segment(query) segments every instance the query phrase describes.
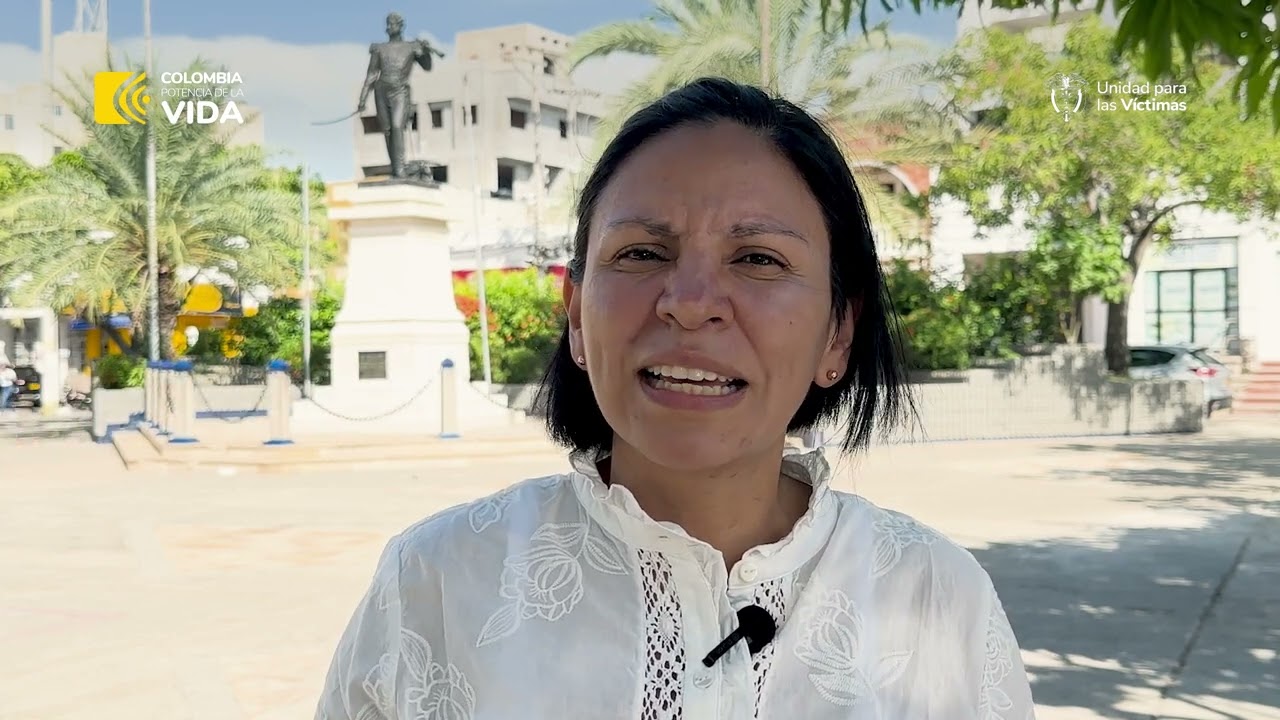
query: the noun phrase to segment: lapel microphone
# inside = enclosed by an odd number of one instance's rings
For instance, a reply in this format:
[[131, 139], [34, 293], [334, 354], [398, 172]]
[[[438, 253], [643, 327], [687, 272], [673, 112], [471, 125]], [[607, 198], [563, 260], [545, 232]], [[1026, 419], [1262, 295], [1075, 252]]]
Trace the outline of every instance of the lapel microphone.
[[702, 661], [705, 667], [710, 667], [720, 658], [725, 655], [734, 644], [743, 639], [747, 640], [749, 650], [751, 654], [757, 653], [773, 640], [777, 629], [776, 622], [767, 610], [757, 605], [749, 605], [737, 610], [739, 626], [723, 640], [712, 649]]

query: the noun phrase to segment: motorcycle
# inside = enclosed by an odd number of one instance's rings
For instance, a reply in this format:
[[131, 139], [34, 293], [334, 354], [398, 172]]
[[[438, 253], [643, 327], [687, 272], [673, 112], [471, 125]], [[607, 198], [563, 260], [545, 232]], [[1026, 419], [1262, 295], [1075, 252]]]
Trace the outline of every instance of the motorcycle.
[[90, 394], [68, 389], [64, 393], [63, 404], [74, 409], [86, 410], [91, 408], [92, 400], [92, 395]]

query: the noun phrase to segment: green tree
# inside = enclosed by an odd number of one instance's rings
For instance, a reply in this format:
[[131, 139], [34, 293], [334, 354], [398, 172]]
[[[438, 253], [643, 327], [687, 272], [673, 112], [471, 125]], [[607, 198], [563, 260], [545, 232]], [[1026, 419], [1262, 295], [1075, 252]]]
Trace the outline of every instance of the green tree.
[[974, 339], [974, 350], [982, 356], [999, 357], [1015, 354], [1026, 347], [1056, 340], [1059, 320], [1045, 302], [1046, 291], [1039, 287], [1027, 253], [986, 255], [982, 266], [967, 276], [964, 289], [965, 297], [985, 314], [989, 321], [983, 328], [987, 331]]
[[[43, 174], [19, 156], [11, 154], [0, 154], [0, 204], [4, 203], [10, 198], [22, 192], [39, 181]], [[3, 259], [0, 259], [0, 302], [6, 297], [10, 285], [15, 279], [16, 274], [10, 269]]]
[[1041, 232], [1027, 254], [1026, 283], [1029, 290], [1029, 299], [1036, 303], [1040, 314], [1053, 319], [1056, 325], [1054, 341], [1078, 343], [1083, 325], [1082, 306], [1087, 297], [1097, 295], [1110, 304], [1124, 302], [1126, 298], [1124, 279], [1123, 235], [1117, 228], [1088, 223], [1075, 227], [1059, 222]]
[[[88, 140], [66, 161], [52, 163], [39, 182], [0, 204], [0, 265], [8, 265], [10, 274], [25, 279], [12, 289], [15, 302], [80, 308], [93, 317], [109, 310], [112, 302], [123, 302], [140, 327], [145, 316], [150, 279], [147, 268], [146, 125], [98, 125], [93, 119], [91, 83], [85, 82], [62, 100], [87, 130]], [[171, 338], [194, 271], [217, 271], [242, 287], [261, 285], [283, 289], [295, 282], [300, 231], [299, 199], [267, 166], [262, 148], [230, 145], [228, 135], [219, 125], [170, 124], [157, 112], [151, 121], [156, 139], [156, 208], [158, 237], [161, 349], [167, 357], [172, 354]], [[188, 71], [209, 70], [197, 62]]]
[[1174, 41], [1185, 63], [1190, 65], [1196, 55], [1205, 51], [1238, 60], [1240, 64], [1231, 81], [1236, 98], [1243, 100], [1248, 114], [1254, 116], [1269, 102], [1273, 131], [1280, 131], [1280, 35], [1276, 31], [1277, 5], [1266, 0], [1110, 0], [981, 0], [858, 0], [818, 0], [825, 24], [832, 9], [838, 8], [842, 27], [847, 27], [856, 13], [864, 31], [868, 24], [868, 10], [874, 3], [890, 13], [910, 7], [918, 13], [925, 9], [959, 9], [966, 3], [1004, 9], [1049, 8], [1056, 19], [1061, 11], [1091, 6], [1100, 14], [1110, 7], [1121, 20], [1112, 46], [1118, 53], [1134, 53], [1141, 49], [1141, 70], [1146, 79], [1154, 81], [1179, 71]]
[[[1008, 225], [1021, 215], [1032, 233], [1066, 225], [1117, 260], [1118, 282], [1108, 290], [1107, 364], [1113, 372], [1127, 372], [1128, 299], [1139, 264], [1149, 247], [1172, 236], [1177, 209], [1194, 205], [1243, 217], [1280, 210], [1280, 136], [1258, 131], [1261, 119], [1241, 120], [1238, 104], [1223, 87], [1214, 88], [1213, 81], [1230, 71], [1212, 58], [1197, 58], [1196, 72], [1207, 84], [1186, 83], [1186, 93], [1171, 97], [1141, 92], [1137, 95], [1096, 97], [1068, 122], [1045, 106], [1046, 84], [1059, 73], [1121, 83], [1143, 79], [1131, 57], [1115, 57], [1113, 34], [1092, 19], [1071, 29], [1063, 53], [1052, 56], [1025, 37], [996, 32], [975, 36], [957, 52], [955, 105], [969, 108], [996, 102], [986, 117], [995, 130], [980, 142], [964, 143], [943, 171], [935, 194], [958, 197], [981, 228]], [[1185, 109], [1125, 110], [1124, 102], [1158, 100], [1185, 103]], [[1102, 99], [1116, 102], [1116, 110], [1099, 109]], [[1180, 77], [1191, 77], [1189, 67]]]
[[902, 342], [908, 367], [921, 370], [944, 370], [965, 369], [971, 366], [976, 348], [993, 333], [991, 311], [977, 307], [956, 284], [938, 281], [927, 269], [914, 266], [909, 260], [895, 259], [888, 263], [885, 272], [886, 285], [904, 334]]
[[[515, 272], [488, 271], [485, 276], [487, 305], [490, 321], [490, 350], [493, 381], [499, 383], [529, 383], [538, 380], [558, 340], [563, 320], [563, 310], [560, 283], [556, 278], [542, 275], [533, 269]], [[455, 297], [471, 332], [471, 376], [478, 379], [484, 376], [480, 320], [474, 282], [455, 281]]]
[[39, 169], [33, 167], [19, 156], [11, 154], [0, 154], [0, 202], [22, 191], [39, 181], [42, 174]]
[[979, 324], [974, 351], [982, 356], [1001, 357], [1017, 353], [1029, 346], [1051, 343], [1077, 343], [1082, 329], [1082, 307], [1087, 296], [1099, 295], [1108, 300], [1121, 300], [1120, 270], [1123, 264], [1120, 253], [1121, 239], [1116, 232], [1100, 238], [1096, 227], [1074, 228], [1062, 224], [1042, 230], [1026, 252], [986, 255], [982, 266], [967, 275], [963, 293], [985, 321]]
[[[573, 43], [569, 59], [575, 68], [588, 59], [624, 52], [647, 56], [657, 61], [653, 70], [625, 91], [615, 110], [603, 123], [596, 136], [606, 142], [631, 112], [669, 92], [703, 76], [717, 76], [744, 83], [762, 85], [813, 112], [840, 135], [857, 155], [853, 160], [892, 164], [941, 162], [950, 137], [939, 116], [919, 94], [920, 81], [932, 77], [934, 65], [919, 58], [924, 46], [905, 38], [892, 38], [882, 26], [864, 34], [826, 31], [816, 7], [806, 0], [775, 1], [767, 18], [758, 13], [764, 6], [752, 0], [671, 0], [657, 3], [652, 18], [614, 22], [584, 32]], [[903, 242], [920, 235], [921, 216], [875, 183], [862, 184], [877, 227]]]
[[[279, 359], [289, 362], [294, 380], [301, 380], [303, 363], [302, 309], [300, 300], [288, 297], [277, 297], [264, 304], [254, 316], [234, 319], [227, 330], [232, 336], [231, 343], [240, 351], [240, 364], [262, 367], [272, 360]], [[328, 385], [330, 374], [331, 332], [341, 305], [341, 293], [338, 289], [325, 287], [315, 294], [312, 305], [311, 333], [312, 337], [311, 366], [313, 382], [319, 385]]]

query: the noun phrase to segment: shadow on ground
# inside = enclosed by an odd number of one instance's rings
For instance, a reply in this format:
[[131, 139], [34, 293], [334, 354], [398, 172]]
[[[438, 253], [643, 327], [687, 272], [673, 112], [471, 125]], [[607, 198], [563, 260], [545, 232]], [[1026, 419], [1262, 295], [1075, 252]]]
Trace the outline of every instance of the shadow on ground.
[[[1103, 448], [1086, 444], [1067, 444], [1058, 449], [1083, 452], [1115, 452], [1124, 454], [1138, 467], [1118, 468], [1111, 471], [1109, 480], [1142, 488], [1158, 487], [1179, 489], [1177, 496], [1161, 502], [1145, 498], [1134, 500], [1155, 507], [1167, 505], [1181, 506], [1184, 499], [1220, 502], [1224, 507], [1245, 509], [1277, 505], [1280, 500], [1280, 438], [1216, 438], [1204, 436], [1172, 436], [1157, 443], [1120, 443]], [[1251, 498], [1246, 491], [1250, 488], [1257, 490]]]
[[[1119, 464], [1141, 467], [1113, 472], [1109, 479], [1115, 483], [1173, 488], [1176, 499], [1132, 498], [1152, 508], [1191, 510], [1199, 526], [1125, 529], [1093, 542], [1051, 541], [992, 545], [973, 553], [993, 577], [1028, 660], [1037, 704], [1048, 707], [1084, 707], [1103, 717], [1131, 720], [1194, 715], [1225, 718], [1257, 718], [1258, 706], [1280, 709], [1280, 518], [1280, 441], [1260, 439], [1172, 439], [1158, 444], [1066, 445], [1057, 450], [1124, 453]], [[1155, 704], [1162, 692], [1185, 705]]]

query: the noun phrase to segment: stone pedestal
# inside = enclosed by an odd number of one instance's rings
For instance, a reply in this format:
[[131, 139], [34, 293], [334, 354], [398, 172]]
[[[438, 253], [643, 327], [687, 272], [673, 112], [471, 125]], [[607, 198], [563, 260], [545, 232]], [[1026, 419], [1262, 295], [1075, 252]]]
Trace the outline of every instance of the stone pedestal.
[[406, 183], [373, 183], [339, 187], [329, 209], [330, 220], [346, 224], [349, 240], [344, 302], [331, 332], [331, 386], [316, 386], [313, 401], [302, 400], [293, 407], [296, 432], [385, 433], [439, 434], [442, 430], [441, 405], [442, 362], [451, 359], [460, 371], [452, 373], [461, 432], [522, 421], [523, 415], [485, 397], [468, 382], [469, 332], [453, 298], [448, 226], [461, 204], [449, 189]]

